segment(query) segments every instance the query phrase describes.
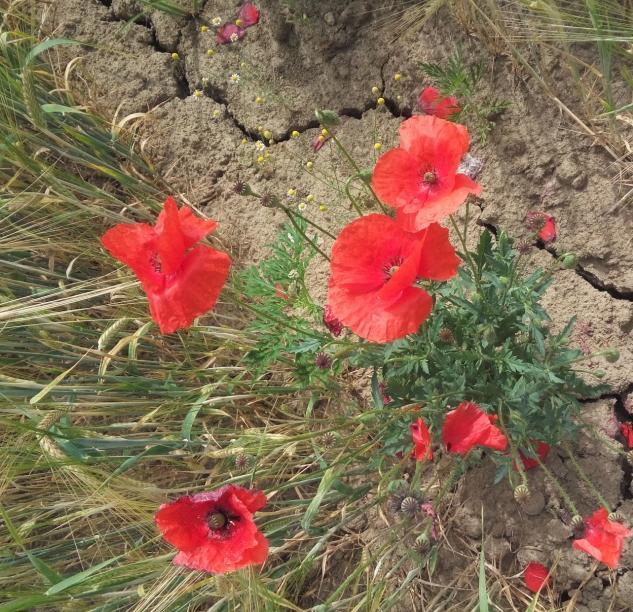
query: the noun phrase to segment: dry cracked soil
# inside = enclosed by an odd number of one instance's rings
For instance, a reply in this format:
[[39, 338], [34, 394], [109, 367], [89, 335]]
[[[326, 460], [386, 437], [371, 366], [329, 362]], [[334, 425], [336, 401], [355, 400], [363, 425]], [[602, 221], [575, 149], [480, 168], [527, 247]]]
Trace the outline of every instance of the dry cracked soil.
[[[61, 65], [80, 54], [71, 74], [78, 95], [119, 120], [133, 113], [145, 114], [137, 133], [142, 145], [180, 195], [221, 223], [220, 240], [242, 263], [261, 260], [286, 218], [281, 213], [233, 193], [236, 180], [249, 182], [255, 190], [284, 196], [290, 187], [298, 190], [297, 200], [312, 193], [304, 213], [334, 232], [352, 217], [341, 195], [322, 183], [322, 176], [342, 178], [344, 162], [332, 145], [314, 153], [310, 143], [319, 134], [314, 108], [337, 109], [343, 120], [336, 133], [363, 167], [371, 166], [377, 156], [373, 144], [380, 141], [384, 151], [397, 143], [397, 126], [414, 111], [417, 93], [426, 84], [419, 63], [444, 60], [458, 46], [472, 63], [484, 59], [490, 67], [483, 91], [510, 101], [485, 144], [475, 142], [471, 153], [484, 163], [478, 179], [484, 189], [477, 206], [478, 222], [493, 230], [503, 229], [520, 240], [528, 235], [523, 223], [527, 210], [542, 209], [556, 217], [559, 236], [555, 244], [532, 253], [532, 265], [555, 267], [555, 281], [544, 298], [556, 328], [577, 316], [576, 343], [588, 351], [617, 346], [622, 356], [616, 363], [599, 362], [612, 391], [598, 401], [586, 402], [586, 416], [603, 438], [603, 443], [582, 438], [578, 446], [579, 459], [626, 522], [633, 525], [633, 495], [630, 469], [613, 450], [616, 421], [633, 417], [633, 207], [616, 205], [622, 194], [613, 178], [612, 159], [545, 99], [538, 86], [503, 57], [490, 58], [484, 47], [442, 12], [419, 31], [396, 36], [389, 25], [407, 2], [379, 0], [327, 0], [305, 4], [304, 13], [291, 12], [292, 2], [261, 0], [262, 19], [238, 44], [217, 46], [211, 20], [234, 18], [239, 3], [228, 0], [206, 1], [197, 17], [174, 17], [157, 11], [145, 13], [137, 0], [55, 0], [42, 12], [43, 31], [79, 41], [83, 46], [58, 52]], [[472, 545], [481, 539], [481, 507], [493, 526], [485, 551], [508, 571], [529, 561], [558, 562], [556, 587], [563, 602], [575, 598], [575, 610], [633, 610], [633, 544], [629, 543], [617, 574], [595, 569], [587, 558], [566, 545], [571, 535], [562, 518], [558, 494], [537, 474], [529, 486], [540, 493], [540, 506], [518, 514], [510, 491], [491, 491], [492, 473], [483, 466], [462, 487], [463, 504], [456, 532]], [[547, 466], [571, 488], [584, 492], [561, 453], [552, 452]], [[439, 580], [454, 575], [461, 561], [447, 552], [439, 561]], [[575, 269], [564, 270], [554, 264], [557, 254], [575, 252], [579, 261]], [[262, 129], [271, 131], [265, 163], [256, 162]], [[327, 269], [313, 271], [312, 285], [325, 287]], [[386, 103], [378, 108], [371, 87], [379, 87]], [[312, 172], [305, 171], [308, 160], [315, 164]], [[591, 511], [588, 501], [579, 509]]]

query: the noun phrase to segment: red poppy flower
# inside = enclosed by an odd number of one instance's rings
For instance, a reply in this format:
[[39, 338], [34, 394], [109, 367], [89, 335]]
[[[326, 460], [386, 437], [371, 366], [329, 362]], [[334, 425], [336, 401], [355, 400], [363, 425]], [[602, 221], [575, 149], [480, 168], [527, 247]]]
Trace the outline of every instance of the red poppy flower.
[[268, 550], [267, 539], [258, 531], [251, 514], [264, 507], [267, 500], [261, 491], [249, 490], [239, 486], [227, 485], [215, 491], [180, 497], [173, 502], [161, 505], [155, 517], [156, 524], [165, 539], [180, 551], [173, 560], [174, 564], [197, 570], [218, 574], [234, 571], [248, 565], [264, 563]]
[[462, 402], [457, 409], [451, 411], [446, 415], [442, 430], [442, 438], [446, 447], [449, 452], [460, 454], [466, 454], [476, 446], [484, 446], [495, 450], [504, 451], [507, 447], [507, 439], [501, 430], [493, 424], [498, 417], [483, 412], [478, 405], [470, 402]]
[[397, 210], [397, 220], [406, 231], [419, 231], [434, 222], [440, 221], [456, 211], [470, 193], [477, 195], [480, 191], [480, 186], [464, 174], [457, 173], [460, 162], [469, 147], [469, 137], [465, 127], [433, 116], [414, 116], [400, 124], [400, 147], [387, 152], [378, 159], [372, 178], [373, 189], [381, 200]]
[[323, 322], [330, 332], [334, 337], [338, 337], [342, 333], [343, 325], [340, 320], [333, 315], [331, 306], [328, 304], [324, 305]]
[[557, 231], [554, 217], [542, 211], [529, 211], [526, 216], [526, 226], [537, 234], [538, 238], [542, 240], [545, 243], [555, 242], [557, 235]]
[[524, 574], [524, 581], [526, 586], [530, 591], [535, 593], [541, 590], [550, 580], [548, 568], [541, 564], [536, 562], [531, 562], [525, 567]]
[[241, 8], [238, 15], [237, 21], [239, 21], [238, 25], [241, 27], [246, 28], [250, 27], [258, 23], [260, 16], [260, 12], [258, 8], [250, 2], [246, 2]]
[[373, 214], [356, 219], [344, 228], [333, 245], [328, 300], [332, 314], [359, 336], [373, 342], [385, 343], [415, 332], [432, 311], [432, 298], [427, 292], [415, 285], [417, 279], [422, 278], [441, 281], [450, 279], [455, 275], [460, 261], [448, 239], [448, 230], [435, 223], [419, 233], [407, 233], [392, 219], [385, 215]]
[[[539, 464], [537, 460], [533, 456], [527, 455], [519, 448], [519, 455], [524, 466], [525, 470], [529, 470], [538, 466]], [[535, 449], [536, 455], [541, 459], [539, 460], [544, 461], [548, 454], [550, 450], [550, 446], [543, 442], [538, 442]], [[516, 471], [516, 462], [514, 468]]]
[[189, 207], [178, 208], [174, 198], [168, 197], [154, 227], [144, 223], [120, 224], [107, 231], [101, 238], [101, 242], [111, 255], [131, 268], [139, 279], [148, 298], [151, 316], [165, 334], [190, 326], [195, 318], [212, 309], [226, 280], [230, 266], [230, 259], [227, 254], [204, 245], [193, 246], [217, 227], [216, 221], [197, 218]]
[[219, 44], [229, 44], [242, 39], [246, 35], [246, 31], [244, 29], [233, 23], [224, 23], [218, 30], [216, 34], [216, 42]]
[[620, 430], [629, 448], [633, 448], [633, 426], [628, 423], [621, 423], [620, 426]]
[[423, 89], [419, 95], [418, 100], [418, 106], [426, 115], [433, 115], [442, 119], [447, 119], [448, 117], [461, 111], [456, 98], [452, 96], [440, 96], [440, 92], [437, 88], [430, 86]]
[[419, 417], [416, 422], [410, 425], [411, 436], [414, 444], [414, 449], [412, 453], [417, 461], [432, 460], [433, 456], [431, 445], [431, 439], [429, 430], [425, 422]]
[[622, 524], [608, 520], [608, 513], [605, 508], [601, 508], [584, 521], [584, 538], [573, 540], [573, 547], [586, 553], [604, 563], [612, 569], [617, 569], [625, 538], [632, 536], [633, 532]]

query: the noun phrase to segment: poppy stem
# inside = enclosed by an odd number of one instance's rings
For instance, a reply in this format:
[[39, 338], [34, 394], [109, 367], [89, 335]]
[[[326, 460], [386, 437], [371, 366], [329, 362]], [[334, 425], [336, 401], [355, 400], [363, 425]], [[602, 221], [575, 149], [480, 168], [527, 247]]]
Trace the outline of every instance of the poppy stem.
[[[362, 176], [362, 172], [358, 165], [346, 149], [333, 133], [331, 136], [332, 139], [348, 161], [357, 174], [358, 176]], [[382, 203], [374, 191], [370, 184], [362, 180], [363, 183], [376, 201], [384, 213], [387, 212], [384, 207]]]
[[311, 239], [308, 237], [296, 221], [294, 217], [294, 213], [285, 207], [282, 208], [288, 217], [290, 221], [295, 228], [310, 245], [323, 257], [329, 262], [330, 260], [329, 256]]
[[281, 205], [281, 209], [282, 208], [286, 214], [290, 214], [294, 215], [300, 219], [311, 225], [315, 228], [321, 232], [334, 240], [336, 239], [336, 236], [331, 233], [306, 217], [298, 213], [293, 211], [287, 207]]
[[561, 496], [574, 516], [579, 514], [577, 509], [574, 503], [558, 480], [546, 466], [537, 453], [535, 453], [534, 459], [539, 465], [546, 475], [550, 481], [558, 490]]
[[585, 482], [601, 505], [610, 513], [611, 511], [610, 506], [577, 462], [577, 461], [567, 442], [562, 445], [579, 476]]
[[449, 218], [461, 244], [464, 255], [473, 272], [473, 277], [479, 293], [482, 294], [481, 285], [480, 273], [466, 245], [465, 235], [460, 230], [454, 218], [454, 215], [450, 215]]

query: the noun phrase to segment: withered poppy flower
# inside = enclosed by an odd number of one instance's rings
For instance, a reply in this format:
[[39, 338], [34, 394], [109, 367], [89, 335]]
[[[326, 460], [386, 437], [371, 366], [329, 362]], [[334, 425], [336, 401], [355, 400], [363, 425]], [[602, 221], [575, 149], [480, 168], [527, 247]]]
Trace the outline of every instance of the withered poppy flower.
[[181, 497], [170, 503], [163, 504], [156, 513], [155, 521], [165, 540], [181, 551], [173, 559], [174, 564], [196, 570], [219, 574], [234, 571], [249, 565], [263, 563], [267, 557], [268, 545], [266, 538], [258, 531], [251, 514], [264, 507], [267, 500], [262, 492], [233, 485], [228, 485], [214, 491]]
[[420, 417], [415, 422], [410, 425], [411, 436], [414, 444], [413, 455], [417, 461], [432, 460], [433, 456], [431, 445], [431, 438], [429, 430], [425, 422]]
[[557, 237], [557, 230], [554, 217], [542, 211], [529, 211], [526, 216], [526, 226], [536, 233], [537, 237], [545, 243], [550, 243], [555, 241]]
[[314, 152], [318, 152], [331, 138], [331, 135], [325, 136], [319, 133], [312, 141], [311, 145]]
[[549, 570], [542, 564], [535, 562], [531, 562], [525, 567], [524, 574], [524, 581], [526, 586], [530, 591], [535, 593], [541, 590], [549, 581]]
[[433, 115], [442, 119], [447, 119], [448, 117], [461, 111], [456, 98], [452, 96], [441, 96], [439, 90], [434, 87], [430, 86], [423, 89], [418, 96], [418, 107], [427, 115]]
[[233, 23], [225, 23], [217, 30], [216, 37], [216, 42], [219, 44], [230, 44], [242, 39], [246, 34], [246, 30]]
[[633, 425], [626, 423], [620, 423], [620, 430], [629, 448], [633, 448]]
[[252, 26], [258, 23], [260, 16], [260, 12], [258, 8], [250, 2], [245, 2], [240, 9], [237, 20], [240, 27], [247, 28]]
[[573, 541], [573, 547], [586, 553], [613, 569], [617, 569], [625, 538], [632, 536], [633, 532], [622, 524], [609, 520], [606, 508], [601, 508], [584, 520], [584, 537]]
[[433, 116], [414, 116], [400, 124], [400, 146], [387, 152], [378, 159], [372, 177], [372, 186], [378, 197], [386, 204], [397, 210], [397, 220], [406, 231], [418, 231], [434, 222], [438, 222], [455, 212], [470, 194], [479, 194], [480, 186], [464, 174], [456, 173], [462, 158], [469, 148], [469, 137], [465, 127]]
[[335, 317], [329, 304], [324, 305], [323, 322], [333, 336], [337, 338], [341, 334], [343, 329], [343, 325], [340, 320]]
[[415, 332], [432, 311], [432, 297], [424, 290], [414, 285], [421, 278], [441, 281], [450, 279], [455, 275], [460, 261], [448, 239], [448, 230], [435, 223], [419, 233], [407, 233], [392, 219], [385, 215], [373, 214], [356, 219], [343, 229], [332, 248], [328, 301], [333, 315], [360, 337], [373, 342], [385, 343]]
[[[519, 455], [523, 464], [525, 470], [529, 470], [538, 466], [539, 464], [534, 455], [524, 453], [522, 449], [519, 449]], [[550, 446], [543, 442], [538, 442], [534, 451], [541, 461], [544, 461], [548, 454], [550, 450]], [[516, 464], [514, 468], [516, 471]]]
[[193, 246], [217, 227], [217, 222], [196, 217], [190, 208], [185, 206], [179, 210], [174, 198], [168, 197], [154, 227], [144, 223], [120, 224], [107, 231], [101, 238], [101, 243], [113, 257], [130, 267], [139, 279], [148, 299], [152, 318], [159, 326], [162, 333], [167, 334], [190, 326], [195, 318], [212, 309], [227, 278], [230, 266], [230, 256], [205, 245]]
[[446, 447], [449, 452], [460, 454], [467, 454], [473, 447], [482, 446], [501, 451], [507, 450], [507, 439], [501, 430], [493, 424], [498, 417], [486, 413], [476, 404], [469, 402], [462, 402], [458, 408], [447, 413], [442, 430], [442, 438]]

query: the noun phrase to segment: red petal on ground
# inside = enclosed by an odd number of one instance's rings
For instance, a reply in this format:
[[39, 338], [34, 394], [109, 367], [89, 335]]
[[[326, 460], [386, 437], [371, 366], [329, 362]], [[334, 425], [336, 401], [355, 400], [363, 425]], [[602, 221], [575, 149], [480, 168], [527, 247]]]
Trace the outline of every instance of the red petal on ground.
[[246, 2], [241, 8], [238, 15], [238, 18], [241, 22], [242, 27], [247, 28], [252, 26], [258, 23], [260, 16], [260, 12], [258, 8], [250, 2]]
[[503, 432], [493, 424], [494, 418], [481, 410], [479, 406], [470, 402], [462, 402], [457, 409], [451, 411], [446, 415], [442, 430], [442, 438], [449, 452], [460, 454], [466, 454], [476, 446], [484, 446], [501, 451], [507, 449], [507, 440]]
[[228, 255], [202, 244], [186, 254], [178, 274], [167, 280], [164, 289], [158, 292], [145, 287], [149, 301], [152, 318], [158, 323], [162, 333], [167, 334], [190, 326], [195, 318], [213, 308], [227, 278], [231, 262]]
[[229, 44], [233, 42], [233, 38], [240, 41], [246, 35], [246, 31], [242, 28], [233, 23], [224, 23], [218, 30], [216, 34], [216, 42], [219, 44]]
[[527, 588], [531, 591], [535, 593], [542, 589], [549, 581], [549, 569], [540, 563], [532, 562], [526, 566], [524, 573], [524, 581]]
[[554, 217], [547, 215], [547, 218], [544, 224], [542, 229], [539, 231], [538, 236], [543, 242], [547, 243], [555, 241], [557, 237], [557, 231]]
[[633, 532], [623, 525], [608, 519], [608, 511], [604, 508], [600, 508], [590, 517], [585, 520], [585, 533], [583, 538], [574, 540], [573, 547], [586, 553], [604, 563], [612, 569], [617, 569], [625, 539], [631, 536]]
[[412, 423], [410, 426], [411, 435], [414, 445], [413, 455], [417, 461], [432, 460], [433, 456], [431, 445], [431, 438], [429, 430], [425, 422], [419, 417], [416, 422]]
[[620, 426], [620, 430], [629, 448], [633, 448], [633, 425], [626, 423], [622, 423]]
[[446, 119], [453, 114], [460, 112], [460, 108], [455, 97], [451, 96], [441, 97], [439, 90], [434, 87], [429, 86], [422, 90], [418, 97], [418, 105], [420, 109], [428, 115], [433, 115], [442, 119]]

